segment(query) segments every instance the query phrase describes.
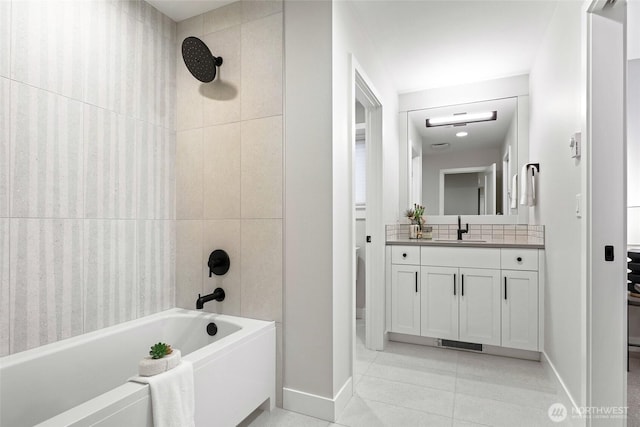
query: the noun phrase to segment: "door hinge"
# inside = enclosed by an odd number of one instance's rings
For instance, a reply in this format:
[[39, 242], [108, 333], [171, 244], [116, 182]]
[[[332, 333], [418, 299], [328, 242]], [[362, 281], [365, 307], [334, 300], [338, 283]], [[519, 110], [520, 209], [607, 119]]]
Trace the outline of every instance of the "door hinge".
[[367, 243], [371, 243], [371, 236], [367, 235], [369, 236], [366, 236], [366, 241]]

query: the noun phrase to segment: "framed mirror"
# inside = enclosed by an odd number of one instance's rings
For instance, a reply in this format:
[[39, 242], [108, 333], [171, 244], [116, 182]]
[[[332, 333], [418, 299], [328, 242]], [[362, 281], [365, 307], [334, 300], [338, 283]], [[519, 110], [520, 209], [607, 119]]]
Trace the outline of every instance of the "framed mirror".
[[414, 202], [425, 206], [427, 215], [518, 215], [517, 190], [517, 180], [519, 160], [518, 125], [518, 97], [511, 97], [463, 104], [408, 111], [407, 116], [407, 142], [409, 157], [409, 198]]

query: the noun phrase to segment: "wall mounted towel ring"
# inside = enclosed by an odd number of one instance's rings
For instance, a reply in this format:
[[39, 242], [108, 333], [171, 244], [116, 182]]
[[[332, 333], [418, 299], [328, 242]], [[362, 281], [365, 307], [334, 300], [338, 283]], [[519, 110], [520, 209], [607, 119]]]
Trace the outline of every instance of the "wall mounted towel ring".
[[538, 163], [527, 163], [526, 165], [527, 169], [532, 168], [533, 170], [533, 174], [535, 177], [536, 172], [540, 173], [540, 164]]

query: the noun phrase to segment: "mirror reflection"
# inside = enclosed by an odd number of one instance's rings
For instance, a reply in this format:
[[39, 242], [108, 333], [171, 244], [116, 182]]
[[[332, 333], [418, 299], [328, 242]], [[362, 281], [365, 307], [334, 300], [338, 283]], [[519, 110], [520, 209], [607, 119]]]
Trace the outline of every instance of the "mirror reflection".
[[426, 206], [426, 215], [517, 215], [517, 201], [512, 190], [517, 187], [518, 144], [517, 135], [517, 97], [412, 111], [408, 112], [408, 144], [411, 150], [410, 174], [411, 180], [410, 197]]

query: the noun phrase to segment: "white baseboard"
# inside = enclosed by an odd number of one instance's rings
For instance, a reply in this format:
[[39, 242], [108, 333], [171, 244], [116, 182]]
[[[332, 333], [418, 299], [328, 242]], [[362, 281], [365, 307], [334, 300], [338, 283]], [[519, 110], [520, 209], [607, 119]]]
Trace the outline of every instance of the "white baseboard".
[[342, 413], [353, 394], [353, 386], [352, 377], [349, 377], [335, 397], [332, 399], [301, 391], [288, 388], [283, 388], [283, 408], [287, 410], [322, 419], [331, 422], [335, 422]]
[[356, 319], [366, 319], [366, 308], [356, 308]]
[[556, 379], [558, 390], [565, 400], [565, 402], [559, 402], [565, 404], [565, 406], [572, 406], [574, 411], [568, 411], [575, 413], [580, 413], [579, 407], [576, 402], [572, 395], [566, 386], [554, 365], [550, 360], [546, 353], [543, 350], [541, 361], [548, 369], [550, 369]]

